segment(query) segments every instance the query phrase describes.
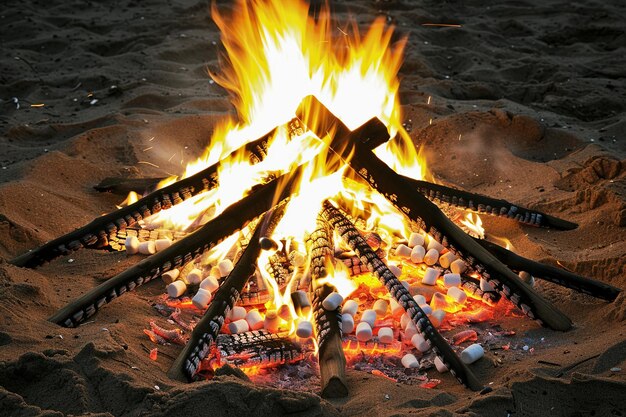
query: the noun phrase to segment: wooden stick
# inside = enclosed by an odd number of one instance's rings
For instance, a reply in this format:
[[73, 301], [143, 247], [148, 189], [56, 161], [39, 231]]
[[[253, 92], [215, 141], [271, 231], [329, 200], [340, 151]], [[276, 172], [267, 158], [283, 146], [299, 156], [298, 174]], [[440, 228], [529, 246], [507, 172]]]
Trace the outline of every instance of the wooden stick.
[[596, 280], [578, 275], [554, 266], [540, 263], [523, 257], [496, 244], [482, 239], [475, 239], [478, 243], [511, 269], [518, 271], [525, 271], [536, 277], [595, 297], [609, 301], [614, 301], [622, 290], [618, 288]]
[[450, 371], [462, 384], [475, 391], [480, 391], [484, 387], [465, 364], [459, 358], [435, 328], [425, 313], [419, 306], [401, 282], [388, 268], [371, 248], [356, 228], [341, 212], [326, 201], [322, 213], [325, 220], [340, 234], [342, 238], [359, 256], [370, 268], [372, 272], [388, 290], [391, 295], [404, 309], [418, 330], [430, 344]]
[[345, 371], [346, 363], [342, 342], [341, 307], [333, 311], [328, 311], [323, 308], [322, 303], [328, 295], [333, 292], [333, 287], [327, 284], [320, 284], [319, 280], [328, 276], [327, 263], [331, 261], [334, 246], [332, 236], [327, 223], [319, 216], [316, 222], [316, 229], [307, 237], [307, 248], [311, 256], [311, 267], [312, 283], [314, 295], [313, 300], [313, 311], [316, 327], [316, 335], [319, 347], [318, 354], [321, 382], [321, 395], [325, 398], [340, 398], [348, 396], [348, 390]]
[[220, 164], [232, 157], [244, 154], [253, 162], [258, 162], [264, 158], [267, 150], [267, 143], [275, 131], [273, 131], [258, 139], [248, 143], [232, 153], [225, 159], [193, 175], [154, 192], [130, 205], [95, 219], [90, 223], [67, 234], [46, 243], [15, 258], [10, 261], [13, 265], [24, 267], [33, 268], [83, 247], [99, 248], [108, 246], [108, 236], [135, 223], [144, 218], [168, 208], [202, 192], [215, 188], [219, 183], [218, 172]]
[[[451, 221], [437, 206], [415, 190], [413, 186], [405, 180], [378, 158], [367, 148], [360, 146], [357, 140], [351, 150], [344, 147], [331, 148], [339, 155], [363, 178], [375, 189], [385, 196], [396, 208], [400, 210], [413, 225], [415, 229], [422, 229], [464, 260], [484, 278], [492, 284], [495, 289], [521, 309], [528, 316], [553, 329], [565, 331], [571, 328], [572, 324], [569, 318], [544, 299], [530, 287], [519, 280], [518, 276]], [[311, 96], [304, 100], [297, 113], [304, 125], [312, 129], [318, 136], [323, 137], [330, 131], [344, 131], [348, 128], [320, 103]], [[321, 129], [316, 129], [318, 119], [326, 120], [326, 125]]]
[[159, 182], [166, 179], [168, 177], [154, 178], [135, 178], [113, 177], [107, 177], [95, 186], [93, 188], [100, 192], [108, 192], [113, 194], [126, 196], [129, 192], [133, 191], [141, 195], [148, 191], [151, 192], [155, 189]]
[[262, 236], [271, 235], [279, 220], [285, 211], [280, 207], [265, 214], [258, 225], [249, 243], [232, 271], [220, 286], [203, 317], [195, 327], [188, 342], [171, 366], [168, 372], [168, 376], [173, 379], [186, 382], [195, 379], [201, 362], [206, 356], [216, 339], [228, 313], [233, 307], [239, 298], [245, 284], [254, 272], [257, 260], [261, 250], [259, 240]]

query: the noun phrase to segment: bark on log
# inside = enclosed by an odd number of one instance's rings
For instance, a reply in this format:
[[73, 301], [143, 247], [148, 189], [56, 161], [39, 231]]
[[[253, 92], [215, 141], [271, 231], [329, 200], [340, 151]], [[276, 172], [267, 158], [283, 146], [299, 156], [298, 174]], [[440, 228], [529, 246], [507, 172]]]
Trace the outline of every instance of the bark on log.
[[[520, 281], [517, 275], [452, 222], [436, 205], [415, 190], [413, 186], [379, 159], [367, 148], [358, 145], [358, 140], [352, 150], [345, 147], [332, 148], [345, 159], [351, 168], [382, 194], [398, 209], [405, 215], [415, 229], [421, 229], [427, 232], [436, 240], [463, 259], [484, 278], [492, 284], [495, 289], [521, 309], [528, 316], [551, 328], [563, 331], [571, 329], [572, 321], [532, 289]], [[297, 113], [301, 121], [319, 136], [325, 136], [326, 132], [348, 130], [346, 126], [312, 96], [304, 100]], [[322, 129], [318, 129], [317, 120], [326, 120]], [[353, 151], [348, 153], [345, 149]], [[311, 115], [316, 115], [312, 120]]]
[[146, 192], [150, 192], [154, 191], [159, 182], [167, 178], [168, 177], [154, 178], [135, 178], [113, 177], [107, 177], [92, 188], [100, 192], [108, 192], [113, 194], [125, 196], [132, 191], [142, 195]]
[[418, 330], [430, 344], [433, 349], [455, 377], [464, 385], [473, 390], [477, 391], [483, 389], [482, 385], [467, 366], [462, 362], [442, 336], [438, 332], [429, 319], [401, 282], [388, 268], [370, 247], [353, 224], [336, 208], [326, 201], [322, 212], [324, 218], [342, 237], [345, 242], [361, 257], [362, 261], [368, 265], [372, 272], [388, 290], [393, 298], [402, 306]]
[[313, 293], [313, 312], [316, 328], [316, 336], [319, 348], [318, 353], [318, 360], [320, 369], [321, 389], [321, 395], [325, 398], [340, 398], [348, 396], [348, 390], [345, 372], [346, 362], [342, 342], [341, 305], [335, 311], [328, 311], [322, 307], [322, 301], [335, 290], [328, 284], [319, 285], [319, 280], [327, 277], [328, 273], [326, 266], [327, 262], [331, 262], [334, 246], [328, 224], [321, 218], [317, 218], [316, 223], [316, 229], [307, 237], [307, 245], [311, 258], [311, 269]]

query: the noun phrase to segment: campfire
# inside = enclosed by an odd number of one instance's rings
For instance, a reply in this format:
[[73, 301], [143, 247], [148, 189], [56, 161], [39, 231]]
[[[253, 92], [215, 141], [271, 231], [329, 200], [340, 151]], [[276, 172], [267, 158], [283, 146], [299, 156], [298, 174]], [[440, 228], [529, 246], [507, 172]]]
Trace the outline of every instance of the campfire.
[[156, 279], [164, 281], [167, 294], [154, 301], [158, 311], [170, 319], [168, 325], [152, 321], [144, 333], [155, 343], [185, 345], [167, 375], [182, 382], [209, 378], [225, 365], [234, 366], [253, 378], [268, 378], [282, 367], [305, 362], [319, 363], [320, 391], [326, 397], [347, 396], [346, 364], [397, 380], [401, 377], [431, 388], [440, 381], [423, 373], [431, 368], [451, 373], [472, 391], [484, 388], [470, 368], [485, 352], [474, 329], [441, 336], [462, 324], [483, 322], [502, 315], [524, 315], [556, 331], [570, 330], [572, 322], [533, 289], [533, 279], [543, 279], [612, 302], [620, 290], [598, 281], [528, 259], [485, 239], [478, 214], [501, 216], [530, 226], [572, 230], [576, 224], [516, 204], [427, 181], [427, 170], [402, 123], [398, 92], [398, 77], [405, 39], [397, 39], [383, 19], [376, 20], [362, 36], [356, 23], [340, 29], [325, 9], [312, 18], [307, 3], [269, 1], [237, 2], [237, 12], [225, 17], [214, 7], [213, 16], [222, 33], [224, 51], [223, 68], [212, 78], [231, 93], [238, 117], [226, 120], [214, 131], [208, 151], [180, 177], [160, 181], [153, 191], [130, 195], [121, 208], [12, 260], [15, 265], [32, 268], [81, 248], [104, 249], [148, 256], [65, 306], [49, 319], [62, 326], [77, 327], [120, 296]]

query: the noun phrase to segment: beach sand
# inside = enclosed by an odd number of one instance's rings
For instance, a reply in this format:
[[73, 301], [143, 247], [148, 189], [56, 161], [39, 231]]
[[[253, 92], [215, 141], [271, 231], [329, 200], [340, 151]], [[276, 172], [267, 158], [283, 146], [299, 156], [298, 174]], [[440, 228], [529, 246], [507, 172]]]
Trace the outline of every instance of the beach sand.
[[[471, 368], [493, 391], [483, 395], [464, 389], [448, 374], [439, 375], [443, 383], [433, 390], [400, 384], [356, 370], [348, 370], [349, 398], [328, 402], [311, 393], [278, 390], [223, 376], [207, 382], [184, 384], [168, 380], [166, 373], [180, 346], [164, 346], [157, 362], [151, 361], [141, 345], [150, 345], [142, 331], [154, 313], [150, 302], [163, 291], [159, 283], [150, 284], [103, 308], [91, 323], [72, 330], [53, 325], [45, 319], [70, 300], [135, 263], [123, 253], [83, 250], [34, 270], [11, 266], [7, 260], [91, 221], [96, 216], [114, 210], [121, 196], [97, 192], [92, 187], [107, 177], [151, 177], [178, 174], [206, 148], [217, 121], [233, 109], [224, 90], [210, 80], [206, 69], [218, 70], [219, 33], [210, 18], [209, 3], [187, 0], [138, 2], [4, 1], [0, 16], [0, 414], [12, 416], [99, 415], [248, 415], [445, 416], [626, 415], [626, 298], [622, 293], [612, 304], [538, 280], [537, 290], [573, 319], [574, 329], [565, 333], [551, 331], [526, 318], [506, 319], [506, 327], [516, 331], [509, 351], [491, 351]], [[352, 12], [363, 27], [382, 14], [408, 39], [400, 92], [405, 122], [416, 145], [423, 147], [430, 171], [439, 182], [519, 203], [580, 224], [576, 230], [558, 231], [523, 226], [504, 219], [482, 216], [488, 234], [508, 238], [521, 255], [626, 288], [626, 32], [626, 5], [619, 2], [512, 0], [498, 2], [372, 1], [332, 2], [340, 21]], [[432, 27], [425, 23], [455, 23], [462, 27]]]

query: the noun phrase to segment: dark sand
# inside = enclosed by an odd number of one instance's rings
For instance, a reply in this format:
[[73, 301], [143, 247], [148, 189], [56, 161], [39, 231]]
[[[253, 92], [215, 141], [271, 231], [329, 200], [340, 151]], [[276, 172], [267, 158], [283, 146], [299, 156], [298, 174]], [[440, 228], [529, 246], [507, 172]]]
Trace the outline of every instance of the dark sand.
[[[448, 374], [434, 391], [402, 385], [362, 372], [349, 371], [351, 395], [347, 400], [327, 402], [314, 395], [255, 387], [230, 377], [188, 385], [172, 382], [165, 375], [171, 361], [165, 354], [152, 363], [140, 344], [148, 343], [141, 330], [154, 314], [149, 302], [162, 288], [153, 283], [105, 307], [92, 323], [76, 329], [61, 328], [46, 321], [46, 317], [74, 297], [134, 263], [123, 254], [84, 250], [33, 271], [10, 266], [6, 260], [114, 209], [120, 197], [96, 192], [92, 187], [107, 176], [147, 177], [177, 174], [207, 146], [215, 121], [232, 109], [224, 90], [208, 81], [207, 67], [216, 69], [219, 36], [205, 2], [187, 1], [58, 2], [5, 0], [0, 17], [0, 415], [20, 416], [53, 415], [316, 415], [533, 416], [626, 415], [626, 299], [623, 294], [611, 304], [539, 281], [537, 290], [571, 317], [576, 327], [568, 333], [553, 332], [525, 318], [505, 323], [517, 331], [510, 351], [489, 352], [471, 368], [494, 392], [482, 395], [465, 390]], [[401, 97], [414, 142], [425, 147], [431, 171], [440, 181], [528, 206], [580, 223], [577, 230], [562, 232], [525, 227], [502, 219], [483, 217], [488, 233], [509, 238], [520, 255], [551, 264], [559, 262], [574, 271], [626, 289], [626, 100], [626, 5], [621, 2], [512, 0], [498, 2], [374, 1], [333, 2], [340, 19], [350, 10], [365, 25], [381, 12], [409, 38], [402, 74]], [[462, 29], [421, 26], [429, 22], [462, 24]], [[162, 351], [174, 357], [180, 349], [173, 345]], [[522, 350], [524, 344], [534, 347], [533, 354]], [[158, 152], [142, 151], [157, 143]], [[493, 367], [496, 352], [503, 364]], [[181, 156], [167, 161], [176, 150]]]

